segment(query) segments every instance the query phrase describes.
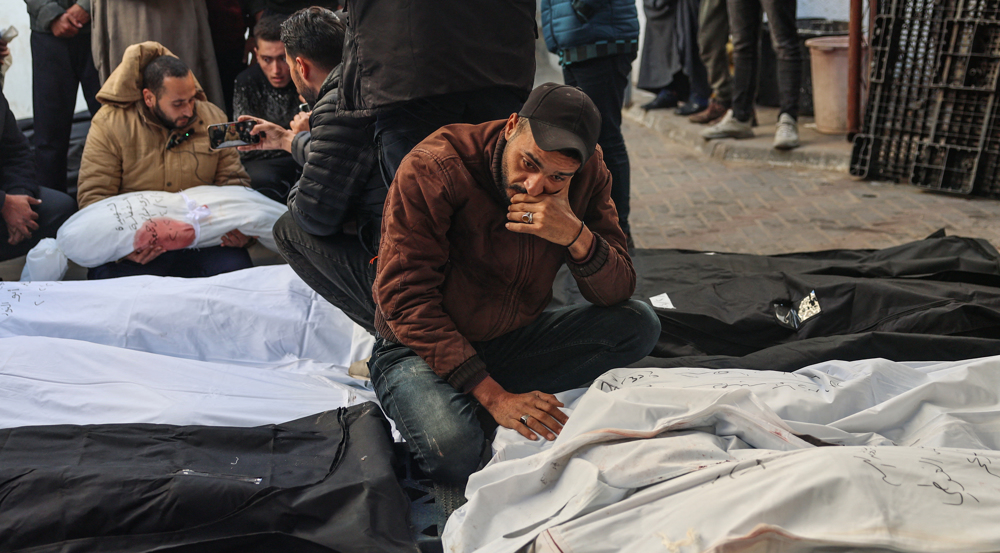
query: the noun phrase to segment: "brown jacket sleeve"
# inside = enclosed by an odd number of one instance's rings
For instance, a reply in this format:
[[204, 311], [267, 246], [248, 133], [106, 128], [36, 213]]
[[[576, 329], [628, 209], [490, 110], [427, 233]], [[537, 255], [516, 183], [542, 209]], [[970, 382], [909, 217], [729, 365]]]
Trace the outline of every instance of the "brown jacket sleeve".
[[635, 291], [636, 275], [627, 248], [625, 236], [619, 225], [617, 211], [610, 197], [612, 183], [611, 176], [604, 163], [602, 151], [598, 148], [588, 162], [595, 172], [597, 181], [587, 206], [583, 221], [595, 236], [595, 241], [590, 257], [582, 263], [574, 263], [567, 252], [567, 265], [576, 280], [585, 299], [596, 305], [611, 306], [629, 299]]
[[81, 209], [93, 203], [120, 193], [122, 181], [122, 156], [119, 143], [107, 131], [106, 127], [108, 120], [104, 111], [109, 108], [104, 108], [93, 120], [85, 144], [81, 162], [77, 195], [78, 204]]
[[443, 309], [441, 287], [449, 257], [449, 241], [447, 236], [455, 206], [446, 168], [428, 153], [415, 151], [403, 160], [389, 191], [384, 212], [377, 277], [373, 290], [375, 299], [388, 325], [397, 339], [425, 360], [436, 374], [462, 390], [464, 382], [453, 382], [450, 378], [462, 365], [477, 366], [479, 373], [484, 367], [471, 344], [458, 330], [454, 322]]

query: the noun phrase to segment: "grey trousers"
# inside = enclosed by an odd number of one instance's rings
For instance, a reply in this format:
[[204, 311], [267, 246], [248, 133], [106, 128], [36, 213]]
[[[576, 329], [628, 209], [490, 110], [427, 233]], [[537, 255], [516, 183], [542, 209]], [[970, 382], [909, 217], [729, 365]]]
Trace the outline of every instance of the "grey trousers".
[[699, 15], [699, 30], [698, 41], [700, 56], [707, 70], [708, 79], [716, 100], [727, 107], [731, 104], [733, 91], [733, 78], [730, 72], [728, 56], [726, 50], [730, 32], [727, 5], [726, 0], [701, 0]]

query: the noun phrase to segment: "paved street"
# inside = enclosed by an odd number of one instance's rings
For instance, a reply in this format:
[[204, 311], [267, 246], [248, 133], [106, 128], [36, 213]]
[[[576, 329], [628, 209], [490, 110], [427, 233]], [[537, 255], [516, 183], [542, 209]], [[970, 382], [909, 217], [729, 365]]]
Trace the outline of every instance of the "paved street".
[[631, 225], [636, 246], [643, 248], [676, 248], [762, 254], [845, 248], [883, 248], [923, 238], [942, 227], [948, 234], [987, 238], [993, 245], [1000, 245], [1000, 200], [948, 196], [924, 192], [911, 186], [859, 181], [844, 173], [716, 160], [626, 118], [623, 128], [632, 164]]

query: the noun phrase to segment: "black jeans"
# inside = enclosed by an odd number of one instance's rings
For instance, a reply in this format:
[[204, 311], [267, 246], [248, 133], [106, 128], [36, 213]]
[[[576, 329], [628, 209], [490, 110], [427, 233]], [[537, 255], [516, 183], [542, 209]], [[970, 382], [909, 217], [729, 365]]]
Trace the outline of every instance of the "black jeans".
[[458, 123], [477, 124], [506, 118], [519, 111], [526, 97], [513, 89], [504, 86], [473, 91], [449, 94], [413, 100], [377, 116], [376, 127], [376, 140], [379, 146], [381, 166], [386, 183], [390, 184], [401, 161], [410, 150], [429, 135], [443, 126]]
[[[587, 385], [608, 370], [629, 365], [643, 358], [654, 348], [661, 330], [658, 317], [649, 305], [633, 299], [614, 306], [577, 305], [544, 312], [532, 323], [489, 341], [472, 343], [487, 366], [491, 377], [510, 393], [527, 393], [536, 390], [552, 394]], [[484, 434], [477, 412], [481, 407], [471, 395], [459, 392], [434, 372], [424, 360], [406, 346], [378, 338], [369, 365], [373, 386], [386, 413], [393, 419], [422, 470], [434, 481], [464, 486], [469, 476], [478, 469], [489, 444], [489, 437]]]
[[143, 265], [126, 260], [108, 263], [88, 270], [88, 280], [94, 280], [143, 275], [182, 277], [188, 278], [207, 277], [252, 267], [253, 265], [249, 254], [245, 248], [216, 246], [207, 248], [174, 250], [165, 252], [147, 264]]
[[78, 87], [82, 85], [84, 97], [93, 116], [101, 106], [95, 98], [101, 85], [91, 54], [91, 37], [89, 33], [67, 39], [44, 33], [32, 32], [30, 41], [32, 53], [34, 117], [34, 143], [38, 182], [41, 186], [67, 192], [67, 156]]
[[43, 203], [31, 207], [38, 215], [39, 228], [33, 232], [31, 237], [13, 246], [8, 243], [9, 234], [6, 224], [0, 223], [0, 262], [25, 255], [42, 239], [55, 237], [58, 229], [77, 209], [76, 200], [64, 193], [47, 188], [41, 187], [39, 191], [39, 198]]
[[773, 46], [777, 57], [780, 100], [780, 113], [787, 113], [797, 119], [798, 115], [802, 65], [802, 49], [796, 29], [796, 0], [726, 0], [734, 49], [734, 94], [732, 108], [736, 119], [745, 122], [752, 118], [758, 76], [759, 38], [762, 8], [767, 15]]
[[375, 304], [371, 295], [376, 273], [376, 265], [373, 254], [364, 249], [357, 236], [342, 233], [329, 236], [318, 236], [307, 233], [296, 224], [290, 213], [284, 213], [273, 226], [273, 234], [282, 256], [303, 281], [333, 305], [340, 309], [352, 320], [374, 335]]
[[285, 204], [291, 188], [297, 181], [303, 169], [289, 154], [280, 157], [264, 159], [245, 160], [242, 163], [250, 178], [251, 187], [271, 199], [280, 203]]
[[630, 209], [630, 166], [627, 149], [621, 130], [622, 111], [625, 91], [632, 62], [637, 55], [631, 53], [595, 58], [563, 66], [563, 75], [566, 84], [578, 87], [588, 95], [600, 112], [602, 120], [598, 144], [602, 147], [605, 163], [612, 176], [611, 197], [617, 209], [620, 227], [627, 235], [630, 231], [628, 220]]

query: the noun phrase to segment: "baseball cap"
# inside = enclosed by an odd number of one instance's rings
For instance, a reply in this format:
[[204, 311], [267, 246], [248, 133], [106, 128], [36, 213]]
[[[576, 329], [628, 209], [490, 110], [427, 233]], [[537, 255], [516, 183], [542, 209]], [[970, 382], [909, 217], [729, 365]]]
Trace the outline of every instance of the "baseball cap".
[[577, 152], [584, 165], [595, 150], [601, 126], [601, 115], [591, 99], [580, 89], [569, 85], [559, 84], [549, 82], [536, 87], [530, 94], [518, 115], [527, 118], [536, 144], [544, 151], [573, 150]]

